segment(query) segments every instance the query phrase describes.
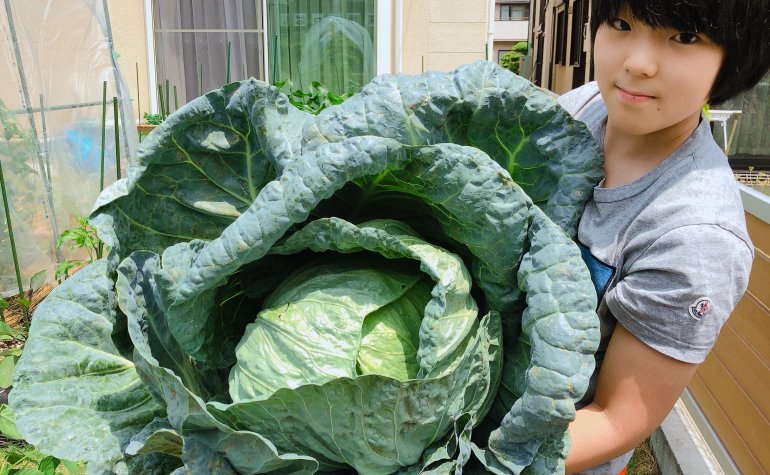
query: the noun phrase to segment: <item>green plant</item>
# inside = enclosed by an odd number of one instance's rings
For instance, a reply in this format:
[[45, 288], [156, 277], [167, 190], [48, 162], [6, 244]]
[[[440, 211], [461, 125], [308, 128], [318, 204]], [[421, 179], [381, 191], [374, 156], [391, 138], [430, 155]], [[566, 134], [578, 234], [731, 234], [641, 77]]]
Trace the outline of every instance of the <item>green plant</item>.
[[517, 42], [512, 48], [512, 49], [500, 58], [500, 65], [504, 68], [519, 75], [520, 61], [522, 57], [526, 56], [528, 49], [528, 44], [525, 42]]
[[159, 113], [159, 114], [144, 113], [144, 119], [145, 123], [152, 125], [159, 125], [164, 119], [163, 115]]
[[298, 109], [313, 114], [317, 114], [328, 107], [341, 104], [346, 99], [355, 95], [349, 92], [338, 96], [330, 91], [327, 87], [317, 81], [312, 81], [308, 91], [304, 91], [300, 89], [293, 89], [292, 81], [286, 80], [273, 85], [280, 90], [285, 90], [290, 103]]
[[213, 474], [358, 470], [364, 473], [461, 472], [467, 463], [498, 472], [562, 473], [568, 445], [567, 426], [588, 384], [599, 337], [595, 290], [572, 238], [585, 200], [602, 175], [601, 157], [589, 132], [537, 87], [490, 63], [480, 62], [447, 74], [379, 77], [353, 97], [316, 115], [297, 109], [276, 88], [254, 80], [231, 84], [193, 101], [148, 138], [127, 179], [105, 190], [90, 220], [111, 252], [64, 281], [38, 308], [9, 399], [23, 437], [52, 455], [87, 459], [92, 470], [167, 473], [177, 469]]
[[79, 249], [85, 249], [88, 254], [88, 260], [66, 260], [56, 265], [55, 278], [57, 280], [68, 277], [71, 270], [92, 262], [101, 257], [103, 250], [103, 243], [98, 237], [96, 231], [90, 224], [87, 216], [79, 216], [74, 218], [77, 224], [71, 228], [64, 230], [57, 240], [56, 245], [59, 249], [66, 243], [70, 243], [73, 251]]
[[5, 446], [7, 447], [0, 448], [0, 475], [52, 475], [56, 474], [75, 475], [79, 475], [85, 473], [85, 469], [84, 464], [65, 460], [61, 460], [55, 457], [44, 455], [34, 447], [23, 443]]

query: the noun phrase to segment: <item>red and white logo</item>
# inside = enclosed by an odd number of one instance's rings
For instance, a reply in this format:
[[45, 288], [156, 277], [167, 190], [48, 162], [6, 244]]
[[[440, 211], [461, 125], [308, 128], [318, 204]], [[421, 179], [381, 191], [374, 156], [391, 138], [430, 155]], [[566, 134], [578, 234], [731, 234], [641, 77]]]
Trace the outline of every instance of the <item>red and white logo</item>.
[[697, 299], [693, 304], [689, 306], [689, 313], [691, 317], [698, 321], [700, 321], [710, 310], [712, 305], [710, 299], [706, 297], [702, 297]]

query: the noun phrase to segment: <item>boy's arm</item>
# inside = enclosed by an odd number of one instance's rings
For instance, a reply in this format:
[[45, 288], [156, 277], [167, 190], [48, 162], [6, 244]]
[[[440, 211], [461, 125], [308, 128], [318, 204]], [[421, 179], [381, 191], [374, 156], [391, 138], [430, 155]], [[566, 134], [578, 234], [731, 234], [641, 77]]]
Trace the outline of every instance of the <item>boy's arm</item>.
[[663, 354], [643, 343], [618, 323], [611, 338], [600, 372], [595, 398], [593, 403], [577, 411], [576, 419], [569, 426], [572, 443], [566, 463], [566, 473], [584, 470], [622, 455], [638, 445], [657, 428], [669, 412], [693, 375], [698, 365], [679, 361]]

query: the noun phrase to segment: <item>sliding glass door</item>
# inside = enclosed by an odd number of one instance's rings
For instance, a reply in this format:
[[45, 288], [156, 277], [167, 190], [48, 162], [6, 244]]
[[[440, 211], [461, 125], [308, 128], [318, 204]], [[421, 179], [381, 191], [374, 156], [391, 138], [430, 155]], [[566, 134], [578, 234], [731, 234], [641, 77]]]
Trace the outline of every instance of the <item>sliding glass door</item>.
[[377, 0], [267, 0], [269, 57], [270, 69], [268, 73], [271, 81], [291, 80], [295, 88], [307, 90], [312, 81], [320, 81], [334, 93], [357, 92], [376, 75], [377, 71]]

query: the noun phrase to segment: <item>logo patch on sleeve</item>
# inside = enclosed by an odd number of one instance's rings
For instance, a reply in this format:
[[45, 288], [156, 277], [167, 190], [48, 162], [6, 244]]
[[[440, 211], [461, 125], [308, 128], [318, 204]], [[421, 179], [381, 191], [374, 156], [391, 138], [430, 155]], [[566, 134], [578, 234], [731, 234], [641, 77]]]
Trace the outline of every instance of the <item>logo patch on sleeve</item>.
[[693, 304], [689, 306], [689, 313], [692, 318], [699, 321], [710, 311], [711, 307], [711, 300], [706, 297], [702, 297], [697, 299]]

